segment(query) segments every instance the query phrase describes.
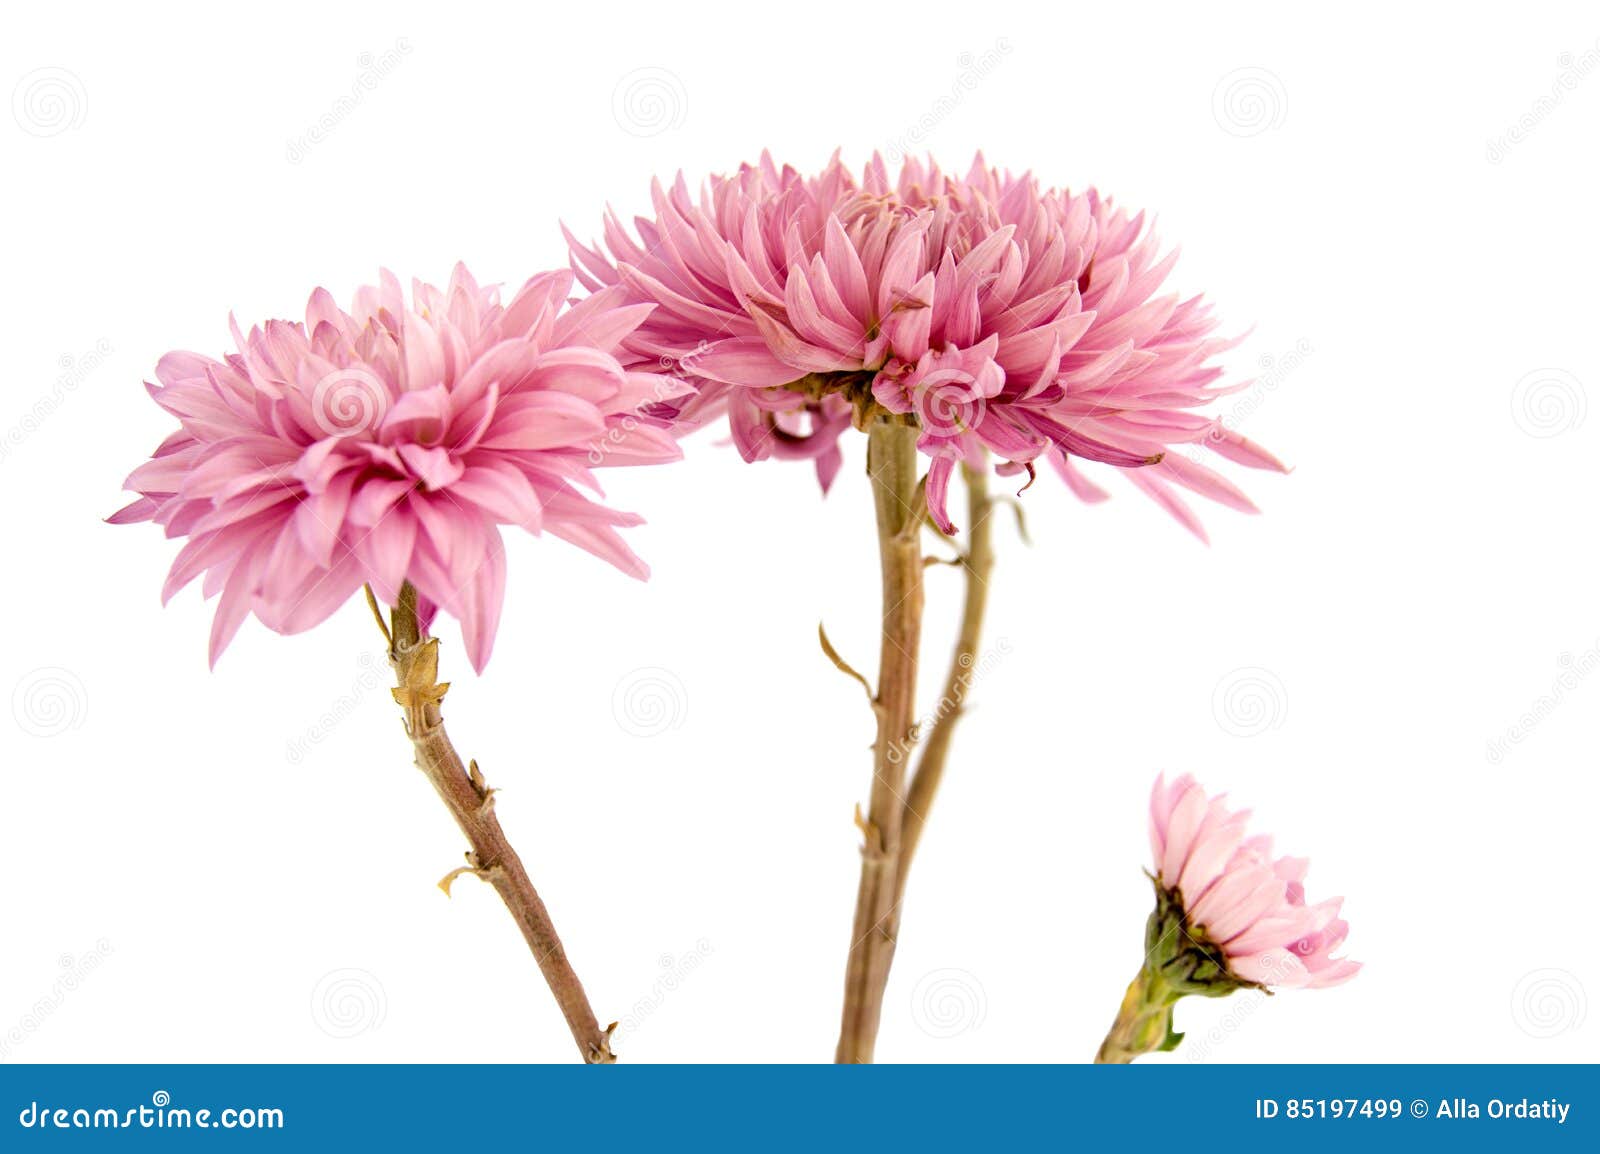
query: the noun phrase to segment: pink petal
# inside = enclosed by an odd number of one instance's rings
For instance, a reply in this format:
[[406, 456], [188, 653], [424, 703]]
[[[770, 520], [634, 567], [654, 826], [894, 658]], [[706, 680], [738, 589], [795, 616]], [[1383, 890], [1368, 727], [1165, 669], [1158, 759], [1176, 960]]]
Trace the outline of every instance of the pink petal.
[[949, 480], [956, 464], [955, 459], [949, 456], [936, 456], [930, 463], [927, 475], [926, 498], [928, 509], [934, 522], [943, 534], [952, 535], [958, 531], [946, 510]]
[[686, 367], [696, 375], [716, 381], [756, 388], [779, 386], [799, 379], [805, 372], [779, 360], [761, 337], [737, 337], [718, 341], [693, 354]]
[[501, 402], [495, 418], [479, 442], [478, 448], [528, 451], [586, 444], [604, 432], [605, 421], [593, 403], [564, 392], [527, 391]]

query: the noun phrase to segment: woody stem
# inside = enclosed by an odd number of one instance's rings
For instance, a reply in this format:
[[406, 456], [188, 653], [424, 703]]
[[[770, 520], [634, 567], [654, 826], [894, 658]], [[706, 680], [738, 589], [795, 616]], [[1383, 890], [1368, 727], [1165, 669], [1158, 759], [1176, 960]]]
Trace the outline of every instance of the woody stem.
[[391, 613], [390, 656], [399, 687], [394, 694], [406, 712], [406, 726], [414, 748], [416, 764], [435, 789], [471, 846], [467, 870], [493, 886], [514, 918], [562, 1012], [583, 1059], [591, 1064], [615, 1062], [609, 1042], [611, 1028], [601, 1028], [540, 896], [495, 815], [492, 794], [474, 763], [465, 766], [445, 733], [439, 706], [447, 686], [437, 684], [437, 642], [424, 637], [417, 610], [417, 590], [406, 582]]
[[967, 694], [978, 669], [980, 640], [988, 601], [989, 580], [994, 564], [991, 517], [993, 506], [986, 469], [974, 469], [964, 465], [962, 470], [967, 492], [969, 541], [960, 563], [965, 585], [963, 612], [955, 649], [935, 715], [907, 792], [895, 907], [890, 936], [897, 930], [905, 886], [913, 858], [942, 779], [955, 727], [964, 714]]
[[868, 429], [868, 468], [873, 490], [881, 569], [882, 624], [879, 672], [874, 703], [877, 725], [868, 813], [862, 824], [864, 838], [861, 873], [846, 976], [844, 1004], [836, 1060], [842, 1063], [871, 1062], [895, 943], [893, 933], [902, 847], [907, 763], [914, 740], [916, 676], [923, 601], [920, 535], [924, 512], [918, 493], [917, 428], [878, 418]]

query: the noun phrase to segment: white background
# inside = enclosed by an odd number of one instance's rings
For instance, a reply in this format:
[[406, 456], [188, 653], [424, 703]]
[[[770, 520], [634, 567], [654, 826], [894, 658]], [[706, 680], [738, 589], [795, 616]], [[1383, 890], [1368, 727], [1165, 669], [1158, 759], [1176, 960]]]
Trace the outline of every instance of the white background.
[[[1025, 496], [1033, 547], [1002, 526], [989, 643], [1010, 648], [980, 682], [914, 876], [878, 1056], [901, 1061], [1087, 1061], [1142, 957], [1146, 794], [1156, 770], [1189, 771], [1248, 805], [1285, 850], [1312, 856], [1311, 896], [1344, 894], [1360, 978], [1336, 990], [1183, 1005], [1187, 1048], [1157, 1061], [1593, 1060], [1600, 1056], [1593, 893], [1600, 737], [1600, 588], [1593, 490], [1600, 431], [1596, 295], [1600, 18], [1590, 4], [1524, 4], [1491, 18], [1347, 4], [1335, 19], [1264, 5], [1198, 11], [991, 2], [978, 5], [515, 5], [29, 6], [10, 13], [0, 81], [61, 96], [0, 120], [4, 173], [4, 640], [0, 647], [0, 1060], [569, 1060], [567, 1032], [494, 893], [467, 880], [448, 901], [433, 887], [465, 847], [411, 763], [371, 620], [357, 602], [311, 634], [281, 639], [250, 622], [212, 674], [205, 667], [209, 609], [193, 587], [163, 611], [157, 593], [175, 548], [152, 527], [110, 528], [122, 478], [171, 427], [140, 386], [169, 347], [222, 352], [228, 317], [298, 316], [315, 284], [345, 297], [384, 265], [438, 282], [460, 257], [484, 280], [512, 282], [565, 261], [557, 220], [593, 236], [603, 203], [643, 211], [652, 174], [703, 177], [771, 149], [798, 167], [922, 147], [961, 170], [980, 146], [993, 162], [1158, 210], [1161, 235], [1185, 248], [1173, 283], [1210, 294], [1233, 330], [1255, 329], [1228, 363], [1234, 378], [1263, 377], [1229, 420], [1295, 465], [1293, 476], [1244, 475], [1264, 517], [1206, 507], [1207, 549], [1113, 475], [1114, 501], [1085, 508], [1048, 477]], [[650, 517], [632, 539], [658, 575], [639, 585], [555, 540], [514, 540], [508, 607], [493, 662], [475, 679], [445, 622], [451, 734], [502, 791], [499, 811], [547, 897], [602, 1019], [633, 1017], [620, 1048], [628, 1061], [829, 1059], [858, 868], [851, 808], [867, 791], [870, 718], [859, 693], [816, 650], [817, 621], [858, 664], [873, 660], [877, 580], [860, 446], [825, 502], [805, 466], [743, 464], [715, 433], [692, 440], [685, 465], [610, 476], [612, 502]], [[954, 574], [930, 575], [928, 695], [942, 672], [958, 599]], [[355, 89], [362, 95], [318, 141], [300, 139]]]

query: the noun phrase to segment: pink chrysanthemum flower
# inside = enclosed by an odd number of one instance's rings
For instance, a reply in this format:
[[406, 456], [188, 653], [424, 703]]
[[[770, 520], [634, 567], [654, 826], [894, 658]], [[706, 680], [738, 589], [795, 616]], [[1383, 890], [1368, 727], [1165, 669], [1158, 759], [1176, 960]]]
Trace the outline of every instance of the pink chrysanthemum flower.
[[1152, 789], [1149, 818], [1157, 905], [1146, 926], [1144, 964], [1126, 993], [1117, 1018], [1100, 1049], [1097, 1062], [1128, 1062], [1145, 1053], [1176, 1048], [1183, 1036], [1172, 1029], [1173, 1006], [1184, 996], [1223, 997], [1240, 989], [1317, 988], [1345, 982], [1360, 970], [1359, 963], [1331, 956], [1348, 934], [1348, 924], [1338, 916], [1342, 898], [1307, 905], [1303, 885], [1308, 863], [1304, 858], [1272, 858], [1270, 837], [1245, 835], [1248, 811], [1230, 812], [1222, 796], [1212, 798], [1187, 774], [1169, 784], [1160, 776]]
[[1190, 775], [1185, 775], [1168, 785], [1162, 776], [1154, 784], [1150, 805], [1150, 835], [1157, 885], [1177, 893], [1190, 931], [1221, 950], [1230, 973], [1250, 983], [1278, 987], [1324, 987], [1346, 981], [1360, 969], [1359, 963], [1330, 957], [1348, 934], [1348, 924], [1338, 916], [1342, 901], [1339, 897], [1307, 906], [1303, 884], [1309, 863], [1306, 858], [1272, 857], [1270, 836], [1244, 836], [1249, 811], [1229, 812], [1223, 796], [1210, 799]]
[[220, 595], [209, 646], [213, 664], [250, 612], [275, 631], [294, 634], [322, 622], [366, 582], [386, 604], [396, 604], [405, 581], [418, 588], [425, 617], [439, 606], [459, 620], [470, 661], [480, 672], [490, 655], [504, 594], [505, 564], [500, 524], [550, 532], [641, 578], [649, 572], [615, 530], [641, 520], [595, 503], [578, 486], [600, 492], [590, 467], [670, 461], [681, 456], [675, 438], [638, 414], [642, 406], [671, 402], [688, 388], [670, 377], [629, 371], [616, 359], [620, 341], [647, 317], [650, 306], [625, 303], [623, 290], [598, 293], [565, 308], [573, 277], [565, 271], [535, 276], [506, 305], [458, 264], [446, 290], [414, 282], [410, 306], [393, 274], [357, 291], [349, 314], [322, 288], [311, 294], [304, 323], [276, 319], [244, 336], [234, 324], [237, 351], [218, 360], [190, 352], [171, 352], [160, 361], [150, 395], [182, 424], [125, 483], [141, 496], [110, 519], [115, 523], [154, 520], [172, 537], [187, 537], [162, 591], [164, 600], [203, 573], [205, 595]]
[[698, 385], [698, 395], [670, 409], [676, 419], [699, 424], [726, 411], [735, 443], [748, 461], [770, 456], [813, 458], [825, 489], [840, 466], [838, 435], [872, 406], [916, 420], [929, 465], [927, 495], [934, 522], [951, 533], [945, 494], [956, 463], [996, 455], [1001, 473], [1030, 472], [1045, 457], [1080, 499], [1099, 502], [1107, 496], [1075, 463], [1079, 459], [1122, 467], [1136, 484], [1204, 540], [1200, 522], [1175, 490], [1180, 487], [1243, 511], [1255, 511], [1249, 499], [1219, 473], [1170, 447], [1191, 444], [1248, 467], [1284, 470], [1277, 458], [1198, 410], [1227, 391], [1211, 358], [1235, 343], [1210, 336], [1217, 324], [1200, 298], [1159, 293], [1177, 253], [1163, 254], [1141, 215], [1131, 216], [1095, 191], [1061, 192], [975, 162], [965, 179], [909, 159], [895, 181], [876, 155], [859, 181], [835, 157], [819, 176], [805, 177], [763, 155], [760, 164], [711, 179], [696, 201], [680, 174], [670, 190], [653, 185], [654, 218], [636, 219], [637, 239], [608, 214], [602, 251], [567, 234], [578, 278], [592, 290], [615, 286], [659, 307], [623, 344], [635, 357], [675, 368]]

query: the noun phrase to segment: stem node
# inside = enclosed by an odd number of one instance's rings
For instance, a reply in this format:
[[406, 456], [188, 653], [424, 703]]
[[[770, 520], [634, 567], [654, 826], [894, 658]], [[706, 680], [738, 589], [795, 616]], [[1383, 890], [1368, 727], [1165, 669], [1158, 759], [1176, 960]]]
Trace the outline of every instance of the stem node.
[[495, 888], [515, 920], [561, 1010], [582, 1057], [588, 1063], [615, 1062], [609, 1041], [614, 1025], [602, 1031], [543, 902], [493, 811], [493, 795], [475, 761], [464, 765], [445, 732], [439, 705], [450, 685], [438, 682], [438, 640], [424, 637], [417, 611], [417, 591], [408, 583], [403, 586], [386, 635], [397, 682], [392, 695], [404, 711], [406, 728], [413, 745], [416, 764], [426, 775], [471, 847], [466, 856], [467, 865], [451, 872], [438, 884], [448, 896], [452, 883], [463, 874], [472, 874]]

